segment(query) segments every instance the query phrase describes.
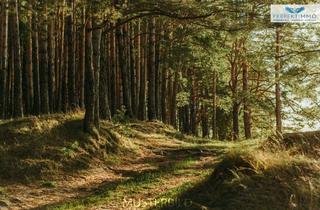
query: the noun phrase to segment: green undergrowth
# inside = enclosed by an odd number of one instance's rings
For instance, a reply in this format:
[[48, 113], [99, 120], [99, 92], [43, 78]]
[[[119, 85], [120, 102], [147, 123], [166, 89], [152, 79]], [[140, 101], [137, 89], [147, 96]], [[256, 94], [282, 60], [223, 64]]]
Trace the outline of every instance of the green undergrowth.
[[[252, 145], [245, 143], [246, 146], [233, 147], [227, 154], [222, 156], [221, 160], [214, 169], [211, 175], [196, 184], [187, 186], [177, 190], [171, 196], [172, 201], [180, 201], [177, 203], [170, 203], [160, 209], [164, 210], [177, 210], [181, 209], [200, 210], [204, 209], [225, 210], [286, 210], [290, 209], [307, 210], [316, 210], [320, 209], [320, 164], [319, 157], [315, 151], [318, 151], [320, 144], [314, 140], [314, 135], [310, 138], [304, 136], [303, 140], [291, 134], [289, 139], [286, 135], [283, 139], [272, 137], [265, 141], [253, 141]], [[187, 201], [188, 206], [182, 205], [182, 201]], [[159, 209], [155, 206], [153, 209]]]

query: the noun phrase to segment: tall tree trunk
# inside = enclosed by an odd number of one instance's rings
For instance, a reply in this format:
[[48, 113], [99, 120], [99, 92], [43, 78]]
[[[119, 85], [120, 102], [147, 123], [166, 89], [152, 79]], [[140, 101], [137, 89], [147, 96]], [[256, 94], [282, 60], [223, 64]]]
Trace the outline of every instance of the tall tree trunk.
[[141, 60], [140, 67], [141, 65], [140, 78], [140, 89], [139, 107], [139, 111], [138, 115], [140, 120], [145, 120], [146, 118], [146, 84], [147, 66], [148, 66], [147, 62], [147, 58], [148, 48], [147, 49], [148, 37], [147, 33], [148, 31], [148, 24], [146, 21], [144, 31], [145, 35], [143, 37], [142, 35], [141, 46], [142, 46], [141, 53], [140, 58], [141, 56]]
[[213, 75], [213, 88], [212, 92], [213, 98], [213, 107], [212, 124], [212, 131], [213, 133], [212, 138], [214, 139], [218, 139], [217, 126], [217, 75], [218, 77], [216, 70], [214, 70]]
[[55, 99], [54, 94], [55, 84], [54, 86], [55, 77], [54, 68], [55, 70], [54, 62], [55, 52], [54, 47], [55, 49], [54, 40], [54, 21], [52, 20], [49, 21], [48, 32], [48, 85], [49, 105], [49, 109], [52, 114], [54, 111], [54, 107]]
[[191, 131], [193, 135], [197, 135], [197, 90], [197, 78], [196, 78], [194, 70], [193, 69], [190, 73], [191, 83], [191, 88], [190, 105], [190, 123]]
[[[91, 17], [88, 17], [86, 25], [86, 50], [85, 55], [86, 53], [86, 73], [85, 78], [86, 76], [85, 83], [85, 107], [86, 107], [84, 123], [84, 131], [90, 133], [94, 132], [95, 124], [94, 120], [95, 116], [95, 97], [96, 93], [94, 73], [93, 62], [93, 51], [92, 34], [92, 30], [90, 30], [92, 27], [92, 22]], [[90, 15], [90, 9], [86, 12]]]
[[127, 53], [126, 39], [127, 31], [124, 26], [119, 26], [116, 30], [116, 37], [118, 49], [118, 55], [120, 71], [121, 75], [123, 99], [123, 104], [126, 110], [126, 115], [130, 117], [134, 116], [133, 115], [132, 113], [131, 100], [129, 86], [128, 64]]
[[86, 57], [85, 53], [86, 35], [86, 23], [85, 8], [83, 8], [82, 11], [82, 18], [80, 34], [80, 38], [79, 43], [80, 47], [79, 48], [79, 70], [80, 74], [79, 91], [79, 106], [82, 108], [84, 108], [84, 95], [85, 89], [84, 91], [85, 75], [85, 57]]
[[[111, 68], [110, 77], [111, 81], [110, 89], [111, 95], [110, 108], [111, 114], [113, 117], [116, 113], [117, 106], [116, 99], [116, 90], [117, 92], [116, 83], [117, 65], [117, 60], [116, 51], [117, 53], [116, 46], [116, 42], [115, 35], [114, 31], [111, 31], [110, 40], [110, 70]], [[115, 26], [112, 23], [111, 27]]]
[[240, 107], [238, 103], [234, 102], [232, 107], [233, 125], [233, 140], [238, 140], [239, 138], [239, 109]]
[[141, 21], [139, 18], [137, 21], [137, 25], [135, 29], [135, 37], [136, 35], [135, 44], [135, 62], [136, 80], [136, 100], [136, 104], [135, 105], [136, 107], [135, 114], [137, 118], [139, 110], [138, 109], [140, 97], [140, 93], [141, 75], [141, 37], [140, 32], [141, 34]]
[[[100, 57], [101, 37], [102, 33], [101, 29], [94, 29], [92, 35], [93, 51], [93, 55], [92, 60], [93, 58], [93, 63], [95, 87], [95, 98], [94, 119], [95, 125], [98, 129], [99, 125], [99, 121], [100, 119], [99, 112], [100, 108], [99, 107], [99, 92], [100, 70], [101, 66], [100, 65]], [[96, 21], [94, 18], [94, 26], [96, 22]]]
[[2, 54], [0, 60], [1, 58], [0, 75], [0, 119], [5, 118], [6, 110], [6, 102], [7, 82], [8, 62], [8, 18], [7, 1], [2, 2], [3, 9], [2, 18], [1, 29], [2, 27], [1, 33], [2, 31], [1, 38], [1, 50]]
[[[66, 18], [66, 25], [65, 23], [66, 30], [68, 50], [67, 55], [68, 53], [68, 100], [69, 108], [70, 110], [74, 110], [77, 106], [76, 99], [76, 85], [75, 81], [76, 81], [75, 73], [76, 49], [76, 33], [74, 25], [75, 23], [75, 16], [74, 12], [71, 12], [70, 13]], [[75, 0], [68, 0], [68, 7], [72, 9], [72, 11], [74, 11], [75, 4]]]
[[154, 35], [155, 37], [155, 78], [155, 105], [156, 115], [157, 119], [160, 119], [161, 102], [160, 98], [160, 94], [161, 86], [160, 87], [161, 77], [160, 67], [161, 45], [161, 25], [160, 21], [158, 25], [157, 23], [157, 28], [155, 31], [156, 34]]
[[173, 125], [176, 129], [177, 127], [177, 119], [176, 115], [177, 111], [177, 106], [176, 101], [178, 90], [178, 79], [179, 73], [176, 69], [173, 83], [172, 97], [171, 110], [171, 118], [170, 116], [172, 127]]
[[41, 102], [40, 97], [40, 81], [39, 62], [39, 42], [38, 23], [38, 16], [37, 14], [33, 14], [32, 21], [33, 28], [32, 32], [33, 52], [33, 83], [34, 93], [33, 112], [34, 114], [39, 115], [40, 113]]
[[[208, 108], [207, 104], [203, 101], [201, 105], [202, 106], [201, 113], [202, 132], [202, 137], [204, 138], [209, 137], [209, 127], [208, 112]], [[204, 99], [207, 99], [209, 95], [209, 93], [207, 89], [206, 88], [203, 92]]]
[[239, 42], [237, 39], [233, 44], [233, 46], [230, 58], [231, 68], [231, 82], [232, 102], [232, 115], [233, 123], [232, 136], [233, 140], [235, 140], [239, 139], [239, 109], [240, 107], [238, 95], [238, 74], [239, 46]]
[[32, 15], [30, 15], [28, 21], [29, 30], [28, 33], [28, 40], [27, 47], [28, 45], [27, 54], [27, 63], [28, 81], [29, 79], [28, 88], [28, 98], [29, 102], [28, 107], [28, 112], [30, 115], [33, 111], [34, 93], [33, 74], [33, 51], [32, 30]]
[[16, 117], [23, 117], [22, 93], [22, 75], [21, 54], [20, 36], [19, 21], [19, 11], [18, 0], [14, 0], [11, 5], [12, 5], [13, 12], [14, 11], [12, 16], [13, 18], [13, 32], [12, 37], [13, 41], [14, 53], [14, 101], [14, 109], [13, 116]]
[[148, 68], [148, 118], [149, 120], [153, 120], [157, 118], [156, 114], [156, 105], [155, 94], [156, 96], [155, 87], [156, 79], [155, 58], [156, 54], [155, 53], [155, 41], [156, 43], [155, 36], [155, 26], [156, 24], [155, 17], [151, 17], [150, 19], [149, 30], [149, 41]]
[[111, 120], [111, 115], [109, 107], [109, 95], [108, 91], [109, 83], [108, 73], [109, 69], [108, 57], [109, 49], [107, 41], [108, 43], [108, 35], [104, 35], [104, 36], [101, 42], [101, 71], [100, 76], [99, 95], [99, 99], [100, 115], [101, 119], [107, 120]]
[[[162, 71], [161, 76], [162, 76], [161, 83], [161, 114], [162, 122], [166, 123], [168, 122], [167, 119], [167, 76], [168, 76], [166, 60], [164, 59], [162, 67]], [[166, 55], [163, 56], [166, 58]]]
[[41, 21], [44, 21], [39, 24], [41, 26], [39, 29], [39, 54], [40, 60], [39, 58], [40, 80], [41, 108], [41, 113], [44, 114], [48, 114], [49, 112], [49, 95], [48, 86], [49, 88], [48, 81], [48, 42], [47, 38], [48, 36], [47, 31], [48, 33], [47, 16], [46, 14], [47, 10], [47, 5], [46, 1], [41, 3], [42, 12], [44, 13], [41, 17]]
[[276, 28], [276, 40], [275, 47], [276, 45], [275, 64], [275, 89], [276, 105], [275, 109], [276, 121], [276, 129], [277, 133], [281, 134], [282, 132], [282, 125], [281, 106], [281, 97], [280, 78], [281, 65], [280, 60], [280, 46], [281, 42], [280, 33], [280, 28], [278, 25]]
[[135, 56], [134, 47], [134, 42], [133, 37], [135, 37], [133, 24], [129, 24], [129, 30], [128, 37], [129, 47], [130, 65], [130, 71], [131, 75], [130, 76], [131, 80], [130, 84], [131, 84], [130, 90], [131, 88], [131, 100], [132, 112], [134, 117], [136, 116], [137, 108], [137, 91], [136, 93], [137, 87], [136, 89], [137, 83], [136, 67]]
[[245, 59], [242, 65], [243, 71], [243, 92], [244, 96], [243, 101], [243, 114], [245, 135], [246, 139], [250, 139], [251, 137], [251, 112], [249, 103], [248, 98], [249, 94], [248, 79], [248, 65], [246, 60]]

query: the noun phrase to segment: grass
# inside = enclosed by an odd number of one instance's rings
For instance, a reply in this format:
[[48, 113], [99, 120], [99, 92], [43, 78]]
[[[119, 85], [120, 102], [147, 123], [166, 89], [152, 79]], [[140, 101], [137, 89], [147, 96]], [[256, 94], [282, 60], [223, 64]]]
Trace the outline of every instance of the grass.
[[43, 187], [48, 188], [56, 188], [57, 187], [57, 183], [54, 181], [42, 181], [41, 184]]
[[[264, 210], [285, 210], [289, 209], [310, 210], [315, 210], [320, 209], [320, 163], [317, 156], [310, 157], [300, 153], [297, 150], [293, 153], [294, 148], [290, 148], [283, 149], [279, 147], [278, 151], [271, 151], [262, 149], [265, 142], [256, 143], [246, 148], [240, 142], [239, 147], [234, 147], [227, 154], [222, 156], [220, 163], [216, 166], [214, 171], [211, 175], [194, 185], [175, 190], [174, 193], [169, 194], [170, 199], [181, 201], [190, 201], [187, 209], [194, 210], [206, 209], [229, 210], [233, 209], [242, 210], [253, 210], [257, 209]], [[166, 210], [168, 209], [173, 210], [186, 209], [186, 206], [176, 205], [165, 206], [159, 209]]]
[[99, 187], [93, 194], [84, 198], [77, 199], [67, 203], [55, 206], [49, 206], [45, 208], [50, 209], [57, 209], [61, 210], [66, 209], [87, 209], [94, 206], [113, 203], [121, 206], [124, 201], [134, 195], [145, 192], [149, 189], [161, 187], [169, 177], [173, 174], [180, 174], [176, 172], [182, 171], [184, 173], [195, 174], [199, 173], [194, 169], [189, 169], [195, 164], [197, 160], [189, 159], [185, 160], [159, 167], [159, 169], [157, 170], [146, 171], [136, 175], [127, 180], [117, 183], [108, 183]]
[[30, 181], [40, 179], [53, 179], [68, 172], [72, 173], [81, 170], [85, 170], [95, 165], [105, 161], [114, 162], [117, 158], [111, 158], [123, 153], [129, 155], [138, 152], [138, 148], [125, 137], [121, 136], [120, 132], [125, 132], [125, 128], [118, 128], [119, 133], [111, 131], [112, 124], [105, 122], [101, 122], [100, 137], [98, 140], [87, 134], [82, 131], [82, 123], [83, 113], [72, 113], [74, 114], [44, 116], [39, 118], [35, 117], [26, 118], [14, 121], [3, 121], [0, 125], [0, 161], [0, 179], [20, 181]]
[[[142, 202], [140, 209], [159, 210], [198, 210], [203, 209], [226, 210], [285, 210], [289, 209], [308, 210], [320, 210], [320, 155], [319, 133], [313, 133], [288, 135], [281, 139], [272, 136], [267, 140], [254, 140], [233, 142], [219, 141], [191, 137], [178, 132], [171, 127], [158, 122], [148, 122], [126, 121], [125, 124], [102, 121], [99, 140], [82, 132], [82, 113], [75, 114], [47, 116], [39, 118], [32, 117], [16, 121], [6, 121], [0, 122], [0, 161], [0, 179], [18, 181], [23, 180], [33, 182], [40, 178], [39, 186], [53, 190], [59, 187], [58, 179], [67, 174], [77, 174], [82, 170], [100, 165], [112, 168], [118, 165], [133, 166], [129, 171], [121, 168], [115, 169], [115, 174], [122, 174], [121, 178], [111, 181], [104, 182], [92, 188], [82, 197], [77, 197], [70, 200], [41, 206], [40, 209], [88, 209], [102, 206], [108, 208], [112, 206], [117, 209], [130, 206], [140, 205], [134, 202]], [[0, 197], [6, 198], [7, 188], [0, 188]], [[204, 165], [201, 161], [206, 158], [213, 158]], [[133, 164], [148, 166], [144, 168], [134, 168]], [[137, 162], [140, 157], [142, 162]]]
[[0, 187], [0, 196], [3, 195], [5, 195], [7, 191], [8, 190], [4, 187]]

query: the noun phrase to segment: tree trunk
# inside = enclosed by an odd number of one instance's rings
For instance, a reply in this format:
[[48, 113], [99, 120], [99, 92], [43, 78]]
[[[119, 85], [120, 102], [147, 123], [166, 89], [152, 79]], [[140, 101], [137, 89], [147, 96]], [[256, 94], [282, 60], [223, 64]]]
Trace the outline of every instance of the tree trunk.
[[54, 23], [51, 19], [51, 21], [49, 21], [48, 32], [48, 86], [49, 104], [49, 108], [51, 113], [55, 112], [54, 111], [54, 106], [55, 100], [54, 93], [55, 85], [54, 87], [55, 75], [54, 70], [55, 68], [54, 63], [55, 51], [54, 49], [55, 47], [53, 39], [54, 37]]
[[[44, 114], [48, 114], [49, 112], [49, 95], [48, 86], [49, 88], [48, 81], [48, 39], [47, 41], [48, 33], [47, 35], [48, 29], [47, 20], [47, 16], [48, 15], [44, 14], [41, 17], [41, 21], [44, 21], [39, 24], [41, 26], [39, 29], [39, 62], [40, 76], [40, 80], [41, 108], [41, 113]], [[46, 2], [42, 2], [41, 4], [43, 12], [46, 13], [47, 9], [47, 7]]]
[[212, 92], [213, 96], [213, 107], [212, 124], [212, 131], [213, 133], [212, 138], [214, 139], [218, 139], [217, 126], [217, 74], [216, 70], [214, 70], [213, 75], [213, 88]]
[[[93, 30], [92, 38], [93, 48], [93, 66], [94, 70], [95, 90], [95, 101], [94, 116], [95, 126], [98, 127], [99, 127], [99, 118], [100, 120], [99, 112], [100, 108], [99, 107], [99, 93], [100, 69], [100, 55], [101, 37], [102, 33], [101, 29], [95, 29], [97, 30]], [[96, 22], [95, 18], [94, 20], [94, 24]]]
[[156, 119], [156, 100], [156, 96], [155, 98], [156, 92], [155, 85], [156, 81], [155, 56], [156, 56], [155, 51], [155, 26], [156, 20], [155, 22], [155, 17], [151, 17], [150, 19], [149, 32], [149, 41], [148, 68], [148, 120], [152, 120]]
[[126, 114], [129, 118], [133, 116], [132, 112], [131, 101], [129, 86], [128, 67], [128, 65], [127, 60], [128, 62], [126, 50], [127, 50], [126, 42], [126, 38], [127, 32], [124, 26], [119, 26], [116, 30], [116, 37], [118, 49], [118, 54], [119, 64], [121, 76], [122, 86], [123, 100], [123, 104], [126, 110]]
[[[85, 51], [86, 57], [86, 73], [85, 78], [86, 76], [85, 83], [85, 107], [86, 107], [84, 123], [84, 131], [90, 133], [94, 132], [95, 124], [94, 120], [95, 118], [95, 97], [96, 93], [94, 73], [93, 62], [93, 51], [92, 34], [92, 30], [90, 30], [92, 27], [92, 21], [90, 17], [89, 17], [87, 21], [86, 28], [86, 53]], [[90, 11], [88, 11], [88, 15], [90, 15]]]
[[146, 22], [144, 30], [145, 34], [146, 35], [142, 36], [141, 45], [142, 46], [141, 53], [140, 58], [141, 56], [141, 60], [140, 67], [141, 65], [140, 78], [140, 93], [138, 115], [140, 120], [145, 120], [146, 118], [146, 83], [147, 65], [148, 67], [147, 60], [147, 54], [148, 50], [147, 46], [148, 42], [148, 36], [147, 34], [148, 30], [148, 26], [147, 22]]
[[2, 27], [1, 33], [2, 31], [1, 38], [1, 50], [2, 54], [0, 60], [1, 58], [0, 75], [0, 119], [3, 118], [4, 120], [6, 113], [6, 102], [7, 82], [8, 62], [8, 14], [7, 5], [7, 1], [6, 1], [2, 3], [3, 8], [2, 19], [1, 27]]
[[276, 46], [275, 65], [275, 89], [276, 105], [275, 109], [276, 121], [276, 129], [277, 133], [281, 134], [282, 132], [282, 128], [281, 103], [281, 97], [280, 78], [281, 65], [280, 60], [280, 46], [281, 42], [280, 33], [280, 28], [278, 25], [276, 28]]
[[33, 112], [34, 114], [39, 115], [40, 113], [41, 102], [40, 97], [40, 81], [39, 62], [39, 42], [38, 23], [37, 25], [38, 19], [37, 14], [34, 14], [33, 17], [32, 21], [33, 27], [32, 33], [33, 51], [33, 83], [34, 93]]
[[136, 80], [136, 102], [135, 107], [136, 105], [136, 110], [135, 114], [138, 118], [139, 109], [138, 111], [140, 96], [141, 92], [140, 94], [141, 75], [141, 53], [141, 34], [140, 36], [141, 30], [141, 21], [142, 20], [138, 19], [135, 33], [136, 37], [135, 42], [135, 62]]
[[12, 34], [14, 53], [14, 104], [14, 108], [13, 117], [17, 118], [18, 117], [23, 117], [22, 93], [22, 76], [21, 55], [20, 35], [19, 22], [19, 11], [18, 0], [16, 0], [12, 2], [13, 15], [12, 13], [13, 21], [13, 34]]
[[161, 48], [161, 24], [157, 24], [158, 26], [156, 30], [155, 31], [156, 34], [154, 35], [155, 37], [155, 78], [155, 105], [156, 115], [157, 119], [160, 119], [161, 115], [160, 116], [161, 105], [160, 92], [161, 88], [160, 84], [161, 80], [160, 63], [160, 59], [161, 53], [160, 54]]
[[231, 54], [234, 54], [230, 56], [231, 70], [231, 81], [232, 101], [232, 113], [233, 125], [232, 136], [233, 140], [235, 140], [239, 139], [239, 109], [240, 107], [238, 95], [238, 73], [239, 47], [239, 43], [237, 39], [233, 44], [233, 48]]
[[[203, 102], [202, 103], [201, 115], [202, 129], [202, 136], [203, 138], [207, 138], [209, 135], [209, 131], [208, 114], [208, 109], [207, 105]], [[208, 90], [205, 90], [204, 93], [205, 98], [209, 97], [208, 96]]]
[[[116, 83], [117, 65], [117, 59], [116, 52], [117, 52], [116, 48], [116, 44], [115, 35], [114, 31], [111, 31], [110, 40], [110, 68], [111, 70], [110, 75], [111, 81], [110, 89], [111, 95], [110, 108], [111, 114], [113, 117], [116, 113], [117, 106], [116, 99], [116, 90], [117, 92]], [[111, 25], [112, 28], [115, 25]]]
[[246, 59], [243, 63], [243, 96], [244, 94], [243, 103], [243, 114], [245, 135], [246, 139], [250, 139], [251, 137], [251, 112], [249, 103], [248, 99], [249, 95], [248, 78], [248, 65]]
[[172, 97], [171, 110], [171, 118], [170, 116], [172, 127], [173, 125], [176, 129], [177, 127], [177, 121], [176, 116], [177, 108], [176, 99], [178, 91], [178, 79], [179, 73], [176, 69], [173, 83]]
[[234, 102], [233, 103], [232, 109], [233, 123], [233, 140], [238, 140], [239, 138], [239, 109], [240, 107], [238, 103]]
[[131, 100], [132, 112], [134, 117], [136, 116], [137, 108], [137, 94], [136, 90], [137, 82], [136, 67], [134, 47], [134, 42], [133, 38], [135, 34], [134, 33], [134, 29], [133, 24], [129, 24], [130, 27], [129, 28], [128, 38], [130, 62], [130, 70], [131, 76], [130, 74], [131, 83], [130, 81], [131, 87], [130, 86], [131, 92]]
[[109, 80], [108, 75], [109, 66], [108, 59], [108, 46], [107, 41], [108, 36], [102, 39], [101, 44], [101, 71], [100, 76], [99, 95], [99, 99], [100, 115], [101, 119], [107, 120], [111, 120], [111, 115], [109, 107], [109, 103], [108, 84]]
[[[66, 25], [65, 23], [66, 31], [66, 36], [68, 48], [68, 53], [67, 51], [68, 57], [68, 99], [69, 109], [73, 111], [74, 110], [75, 110], [77, 106], [76, 99], [76, 87], [75, 80], [76, 82], [75, 71], [76, 51], [76, 39], [75, 34], [76, 36], [75, 27], [73, 26], [75, 23], [75, 14], [70, 12], [70, 13], [66, 18]], [[72, 12], [75, 5], [75, 0], [68, 0], [68, 7], [72, 9]]]
[[85, 24], [86, 24], [85, 8], [83, 8], [82, 13], [82, 19], [80, 35], [79, 46], [80, 44], [79, 51], [79, 70], [80, 74], [79, 91], [79, 104], [81, 108], [84, 108], [84, 95], [85, 89], [84, 91], [85, 75], [85, 59], [86, 55], [85, 53], [86, 35], [86, 28]]
[[[166, 60], [164, 60], [163, 63], [162, 67], [162, 71], [161, 76], [162, 76], [161, 83], [161, 114], [162, 122], [166, 123], [168, 122], [167, 119], [167, 76], [168, 76]], [[163, 56], [166, 58], [166, 55]]]

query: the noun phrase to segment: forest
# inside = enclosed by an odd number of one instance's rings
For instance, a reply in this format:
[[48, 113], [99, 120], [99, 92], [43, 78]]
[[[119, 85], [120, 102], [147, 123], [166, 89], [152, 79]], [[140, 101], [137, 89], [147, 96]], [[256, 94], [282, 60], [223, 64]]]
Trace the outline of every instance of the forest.
[[[319, 74], [320, 30], [318, 23], [271, 22], [270, 4], [293, 4], [316, 5], [314, 1], [205, 0], [0, 0], [0, 209], [162, 209], [271, 210], [320, 210], [320, 101]], [[295, 15], [306, 12], [304, 6], [285, 9]]]

